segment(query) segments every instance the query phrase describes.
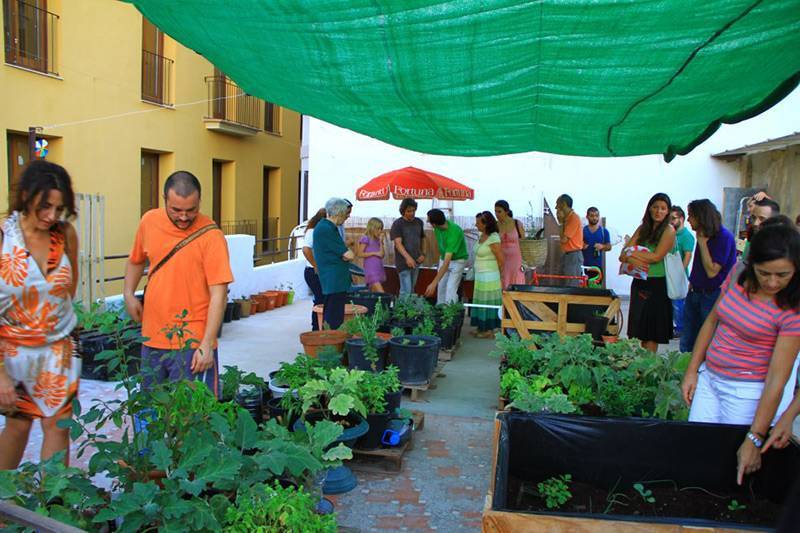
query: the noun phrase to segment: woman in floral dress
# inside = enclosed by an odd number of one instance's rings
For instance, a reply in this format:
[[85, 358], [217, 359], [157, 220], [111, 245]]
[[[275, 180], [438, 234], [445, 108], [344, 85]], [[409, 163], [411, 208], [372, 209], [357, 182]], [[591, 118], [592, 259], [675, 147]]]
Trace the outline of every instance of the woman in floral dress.
[[0, 238], [0, 410], [6, 417], [5, 426], [0, 436], [0, 469], [13, 469], [17, 467], [24, 453], [33, 419], [41, 420], [44, 437], [40, 456], [45, 459], [69, 447], [69, 431], [56, 426], [58, 421], [72, 415], [71, 403], [77, 394], [80, 372], [80, 362], [73, 350], [71, 335], [77, 321], [72, 305], [77, 279], [76, 261], [78, 246], [77, 234], [73, 226], [64, 219], [75, 216], [74, 197], [69, 174], [60, 166], [40, 159], [31, 163], [22, 174], [9, 216], [3, 223]]
[[[501, 241], [496, 220], [490, 212], [484, 211], [476, 215], [476, 227], [480, 233], [479, 239], [475, 246], [474, 279], [473, 304], [497, 306], [502, 305], [502, 293], [501, 272], [503, 268], [504, 258], [501, 247]], [[477, 330], [472, 334], [479, 338], [492, 338], [495, 329], [500, 327], [500, 321], [497, 309], [476, 307], [471, 309], [471, 323]]]

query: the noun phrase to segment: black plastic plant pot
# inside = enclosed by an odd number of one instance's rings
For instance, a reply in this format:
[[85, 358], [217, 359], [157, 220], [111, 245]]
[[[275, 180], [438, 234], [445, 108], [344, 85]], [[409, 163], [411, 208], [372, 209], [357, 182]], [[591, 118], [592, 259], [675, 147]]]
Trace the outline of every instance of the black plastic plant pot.
[[434, 332], [436, 336], [440, 338], [441, 342], [441, 349], [451, 349], [455, 345], [456, 325], [454, 324], [448, 327], [437, 327]]
[[379, 301], [384, 309], [391, 308], [395, 300], [395, 296], [391, 294], [378, 292], [352, 291], [347, 296], [348, 302], [351, 302], [356, 305], [361, 305], [367, 308], [367, 315], [372, 316]]
[[356, 448], [367, 450], [372, 450], [381, 447], [381, 438], [392, 416], [392, 412], [387, 410], [387, 413], [373, 413], [367, 415], [367, 422], [369, 426], [368, 430], [356, 443]]
[[394, 319], [389, 322], [389, 333], [393, 329], [398, 328], [404, 330], [406, 335], [410, 335], [420, 322], [419, 320], [411, 319], [406, 319], [400, 320]]
[[427, 383], [430, 379], [437, 362], [440, 342], [438, 337], [406, 335], [399, 337], [394, 337], [389, 341], [390, 347], [389, 359], [391, 364], [397, 365], [399, 372], [399, 379], [403, 384], [414, 385]]
[[390, 414], [394, 415], [397, 409], [401, 407], [402, 393], [402, 389], [395, 392], [385, 394], [385, 399], [387, 403], [386, 409]]
[[593, 339], [599, 341], [605, 332], [609, 322], [608, 318], [604, 316], [591, 315], [585, 318], [586, 333], [590, 333]]
[[263, 421], [263, 392], [261, 388], [255, 387], [246, 391], [241, 391], [236, 395], [235, 402], [249, 412], [258, 425]]
[[276, 398], [272, 398], [266, 402], [266, 409], [269, 419], [274, 419], [281, 425], [291, 428], [297, 418], [296, 416], [287, 417], [287, 410], [280, 405], [281, 399], [280, 397]]
[[223, 319], [223, 323], [228, 323], [232, 321], [233, 319], [234, 306], [233, 302], [227, 302], [226, 306]]
[[[549, 522], [547, 516], [561, 524], [561, 531], [596, 530], [618, 531], [673, 530], [669, 525], [718, 531], [772, 530], [777, 522], [794, 481], [800, 477], [800, 447], [793, 443], [783, 449], [772, 449], [763, 455], [761, 470], [746, 476], [742, 487], [736, 484], [737, 452], [748, 430], [747, 426], [669, 421], [654, 419], [595, 417], [504, 412], [496, 420], [494, 488], [490, 493], [491, 509], [484, 513], [484, 523], [513, 523], [517, 528]], [[537, 484], [564, 474], [572, 475], [569, 487], [572, 498], [556, 509], [548, 509], [536, 492]], [[653, 492], [652, 501], [646, 500], [632, 485], [640, 483]], [[733, 500], [747, 508], [731, 508]], [[690, 505], [676, 506], [680, 500]]]
[[372, 342], [377, 351], [378, 359], [375, 363], [375, 369], [372, 368], [372, 362], [366, 358], [366, 340], [359, 338], [354, 339], [349, 339], [345, 342], [348, 355], [348, 368], [369, 371], [379, 372], [384, 370], [386, 357], [389, 345], [388, 341], [380, 339], [376, 339]]
[[238, 302], [233, 302], [233, 305], [232, 320], [236, 321], [241, 319], [241, 304]]

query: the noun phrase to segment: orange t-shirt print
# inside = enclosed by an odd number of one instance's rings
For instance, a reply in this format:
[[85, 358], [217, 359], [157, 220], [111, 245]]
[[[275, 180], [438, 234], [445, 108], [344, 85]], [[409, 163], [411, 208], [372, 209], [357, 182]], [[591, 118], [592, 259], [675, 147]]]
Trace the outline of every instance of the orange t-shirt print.
[[[143, 343], [151, 348], [166, 349], [182, 349], [186, 340], [195, 338], [194, 349], [204, 335], [210, 297], [209, 287], [213, 285], [226, 284], [233, 281], [226, 240], [220, 229], [213, 229], [196, 239], [172, 256], [148, 283], [146, 304], [143, 315], [142, 334], [147, 340]], [[144, 214], [140, 222], [129, 258], [132, 263], [140, 264], [149, 259], [151, 267], [157, 264], [181, 241], [199, 229], [214, 222], [200, 213], [190, 228], [182, 231], [170, 221], [164, 209], [153, 209]], [[179, 325], [182, 320], [186, 322], [183, 341], [176, 338], [168, 339], [164, 330]], [[178, 318], [185, 309], [188, 315], [182, 319]]]
[[564, 236], [568, 239], [566, 243], [562, 243], [562, 251], [564, 252], [579, 251], [583, 249], [583, 235], [581, 221], [580, 217], [573, 211], [567, 218], [565, 222]]

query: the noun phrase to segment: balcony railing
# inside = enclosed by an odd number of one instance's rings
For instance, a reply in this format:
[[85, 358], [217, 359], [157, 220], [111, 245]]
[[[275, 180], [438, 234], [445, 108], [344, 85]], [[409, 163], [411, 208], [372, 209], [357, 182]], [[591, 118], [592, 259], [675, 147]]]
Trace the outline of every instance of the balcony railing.
[[142, 50], [142, 99], [151, 102], [163, 105], [172, 105], [171, 92], [171, 83], [173, 60], [152, 52], [146, 50]]
[[222, 221], [220, 225], [221, 229], [225, 235], [241, 234], [248, 235], [257, 235], [257, 221], [253, 219], [246, 219], [244, 220]]
[[36, 6], [19, 0], [4, 0], [3, 5], [5, 56], [6, 63], [54, 75], [58, 75], [57, 64], [57, 25], [59, 16]]
[[265, 101], [264, 124], [264, 131], [272, 133], [280, 133], [279, 128], [279, 107], [273, 103]]
[[261, 129], [260, 119], [261, 115], [261, 100], [253, 96], [248, 95], [237, 85], [224, 76], [209, 76], [205, 78], [207, 86], [208, 104], [207, 119], [217, 120], [257, 130]]

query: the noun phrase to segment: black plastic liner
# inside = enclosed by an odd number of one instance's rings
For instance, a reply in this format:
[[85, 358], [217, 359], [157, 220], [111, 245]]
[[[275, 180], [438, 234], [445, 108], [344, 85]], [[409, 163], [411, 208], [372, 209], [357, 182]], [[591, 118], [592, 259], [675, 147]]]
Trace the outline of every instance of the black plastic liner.
[[[549, 512], [536, 513], [514, 509], [508, 494], [509, 475], [528, 481], [536, 482], [569, 472], [574, 480], [589, 483], [601, 488], [650, 480], [672, 480], [679, 486], [698, 486], [708, 490], [735, 493], [747, 490], [749, 478], [753, 478], [752, 488], [755, 495], [781, 504], [800, 475], [800, 447], [794, 444], [782, 450], [771, 450], [762, 456], [762, 469], [748, 477], [742, 488], [736, 485], [736, 452], [749, 429], [745, 426], [668, 421], [656, 419], [595, 417], [508, 412], [499, 414], [500, 430], [492, 510], [529, 514], [542, 514], [646, 522], [672, 523], [704, 527], [717, 527], [723, 523], [700, 519]], [[760, 527], [731, 524], [734, 528], [764, 530]]]
[[[616, 293], [612, 290], [608, 289], [593, 289], [577, 287], [547, 287], [528, 285], [512, 285], [506, 290], [510, 291], [540, 293], [558, 295], [568, 294], [576, 296], [617, 297]], [[570, 304], [567, 308], [567, 321], [574, 323], [585, 323], [586, 319], [595, 315], [596, 312], [605, 312], [608, 306], [584, 304]], [[520, 302], [516, 302], [517, 309], [523, 319], [527, 321], [542, 321], [537, 316]], [[546, 306], [556, 313], [558, 312], [558, 304], [554, 303], [545, 303]]]

